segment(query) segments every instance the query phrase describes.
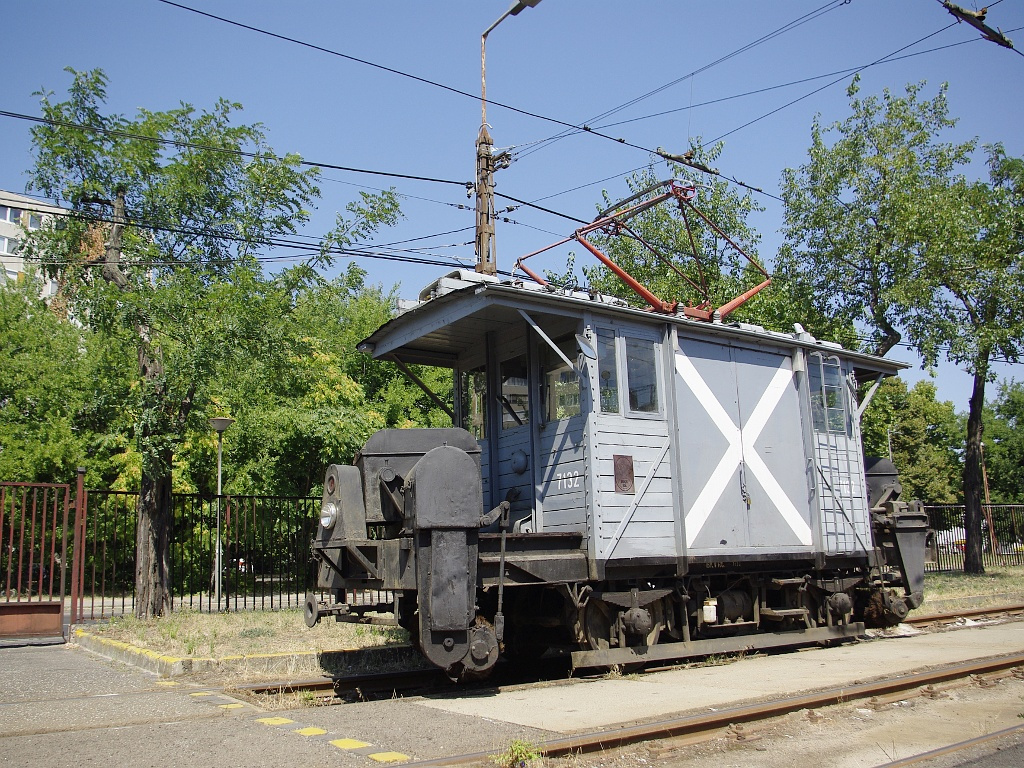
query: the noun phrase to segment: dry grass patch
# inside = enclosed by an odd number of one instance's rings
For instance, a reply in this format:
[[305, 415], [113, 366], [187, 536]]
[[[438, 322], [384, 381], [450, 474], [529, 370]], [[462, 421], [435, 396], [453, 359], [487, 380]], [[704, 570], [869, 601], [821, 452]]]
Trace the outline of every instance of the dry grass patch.
[[131, 616], [115, 617], [105, 624], [90, 627], [89, 632], [175, 657], [219, 658], [279, 653], [312, 653], [398, 644], [408, 641], [405, 631], [394, 627], [341, 623], [327, 619], [310, 629], [305, 626], [301, 609], [274, 611], [245, 611], [222, 613], [204, 613], [187, 610], [175, 611], [162, 618], [141, 620]]
[[[175, 657], [212, 658], [222, 659], [231, 656], [249, 656], [278, 653], [312, 653], [393, 645], [408, 642], [407, 632], [395, 627], [341, 623], [326, 618], [313, 628], [305, 627], [301, 608], [275, 611], [244, 611], [221, 613], [205, 613], [188, 610], [175, 611], [159, 619], [140, 620], [131, 616], [115, 617], [106, 623], [89, 627], [89, 632]], [[925, 601], [918, 613], [939, 612], [961, 608], [988, 607], [1024, 601], [1024, 567], [991, 567], [981, 576], [960, 573], [927, 573], [925, 581]]]
[[1024, 602], [1024, 567], [1012, 567], [989, 567], [983, 575], [969, 575], [962, 572], [928, 573], [925, 578], [925, 600], [920, 612], [939, 612], [961, 608], [982, 608]]

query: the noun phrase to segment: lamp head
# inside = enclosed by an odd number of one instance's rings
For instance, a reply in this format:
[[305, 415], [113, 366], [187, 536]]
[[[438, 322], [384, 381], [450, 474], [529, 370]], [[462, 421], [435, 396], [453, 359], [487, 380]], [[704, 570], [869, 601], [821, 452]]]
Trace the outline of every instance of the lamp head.
[[234, 423], [234, 419], [227, 417], [214, 417], [209, 420], [212, 428], [219, 434], [221, 434]]
[[518, 15], [523, 10], [528, 7], [534, 7], [542, 0], [516, 0], [509, 9], [509, 15]]

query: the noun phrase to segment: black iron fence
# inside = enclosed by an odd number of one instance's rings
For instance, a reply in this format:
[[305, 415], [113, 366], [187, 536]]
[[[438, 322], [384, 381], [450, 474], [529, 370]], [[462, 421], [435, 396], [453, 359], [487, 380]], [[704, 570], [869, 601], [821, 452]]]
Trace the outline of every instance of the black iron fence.
[[[302, 606], [305, 592], [315, 586], [315, 573], [310, 555], [310, 544], [317, 526], [319, 498], [255, 496], [224, 496], [220, 498], [220, 597], [217, 601], [218, 499], [185, 494], [172, 495], [172, 524], [170, 550], [171, 609], [188, 608], [204, 611], [262, 609]], [[82, 600], [84, 619], [134, 612], [137, 493], [89, 490], [86, 494], [86, 514]]]
[[[305, 593], [315, 587], [315, 575], [309, 545], [316, 531], [319, 499], [310, 497], [224, 496], [219, 499], [185, 494], [173, 494], [170, 554], [171, 607], [208, 611], [301, 607]], [[67, 594], [80, 596], [71, 603], [79, 618], [100, 618], [134, 611], [137, 493], [110, 491], [82, 491], [81, 476], [73, 498], [85, 501], [75, 505], [74, 566], [70, 569], [71, 487], [3, 483], [0, 492], [0, 603], [56, 600], [61, 607]], [[983, 561], [986, 567], [1024, 566], [1024, 505], [987, 505], [983, 507]], [[965, 544], [964, 506], [926, 505], [930, 526], [926, 570], [934, 572], [962, 570]], [[220, 596], [217, 600], [217, 540], [221, 550]]]
[[[983, 505], [983, 564], [987, 567], [1024, 565], [1024, 505]], [[926, 571], [958, 571], [963, 569], [965, 543], [964, 506], [960, 505], [925, 506], [928, 515], [930, 530]]]

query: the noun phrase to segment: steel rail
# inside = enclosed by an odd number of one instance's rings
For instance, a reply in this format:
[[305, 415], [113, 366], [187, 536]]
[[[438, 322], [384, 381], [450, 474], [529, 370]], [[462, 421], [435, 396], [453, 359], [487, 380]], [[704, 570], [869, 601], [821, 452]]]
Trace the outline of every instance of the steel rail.
[[440, 683], [449, 681], [441, 669], [406, 670], [394, 672], [368, 673], [327, 678], [235, 685], [229, 686], [231, 690], [256, 695], [267, 694], [327, 691], [337, 693], [354, 691], [371, 692], [418, 687]]
[[1008, 737], [1024, 731], [1024, 724], [1010, 727], [991, 733], [939, 748], [914, 756], [888, 763], [878, 768], [901, 768], [959, 752], [994, 741]]
[[[370, 673], [333, 677], [325, 677], [303, 680], [290, 680], [226, 686], [232, 690], [255, 695], [275, 693], [287, 693], [327, 691], [342, 692], [352, 691], [375, 692], [400, 688], [408, 688], [445, 683], [449, 680], [440, 669], [428, 669], [375, 673]], [[923, 626], [965, 618], [974, 618], [1007, 614], [1024, 614], [1024, 604], [971, 609], [939, 614], [932, 614], [907, 618], [904, 623], [914, 626]], [[666, 669], [663, 665], [651, 669]]]
[[952, 611], [946, 613], [915, 616], [904, 619], [903, 623], [915, 626], [921, 626], [936, 623], [953, 621], [963, 618], [972, 618], [992, 616], [998, 616], [1002, 614], [1024, 614], [1024, 604], [1010, 605]]
[[[587, 753], [623, 747], [640, 742], [695, 735], [725, 728], [740, 723], [755, 722], [805, 709], [814, 709], [862, 699], [888, 695], [968, 677], [1024, 666], [1024, 652], [949, 665], [924, 672], [907, 674], [883, 680], [826, 689], [770, 702], [741, 706], [709, 713], [671, 718], [644, 724], [620, 727], [550, 740], [537, 745], [538, 752], [548, 757]], [[419, 768], [487, 761], [494, 752], [478, 752], [470, 754], [432, 759], [405, 764]]]

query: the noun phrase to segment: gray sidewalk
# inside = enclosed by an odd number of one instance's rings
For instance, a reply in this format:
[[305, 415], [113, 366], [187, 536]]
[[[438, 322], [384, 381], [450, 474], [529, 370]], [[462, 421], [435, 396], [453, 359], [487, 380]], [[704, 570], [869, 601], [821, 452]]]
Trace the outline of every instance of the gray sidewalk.
[[[751, 701], [862, 681], [895, 672], [908, 672], [946, 663], [1024, 651], [1024, 622], [1011, 623], [739, 660], [729, 665], [671, 670], [636, 676], [570, 681], [566, 683], [322, 707], [266, 712], [218, 692], [154, 676], [120, 662], [109, 661], [65, 645], [0, 648], [0, 766], [165, 766], [185, 768], [223, 764], [254, 766], [372, 766], [386, 761], [419, 760], [469, 752], [500, 750], [517, 738], [539, 743], [573, 731], [730, 707]], [[1005, 682], [1005, 706], [998, 707], [996, 720], [1018, 724], [1022, 682]], [[921, 752], [957, 738], [941, 729], [939, 733], [905, 735]]]

